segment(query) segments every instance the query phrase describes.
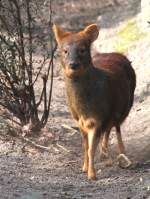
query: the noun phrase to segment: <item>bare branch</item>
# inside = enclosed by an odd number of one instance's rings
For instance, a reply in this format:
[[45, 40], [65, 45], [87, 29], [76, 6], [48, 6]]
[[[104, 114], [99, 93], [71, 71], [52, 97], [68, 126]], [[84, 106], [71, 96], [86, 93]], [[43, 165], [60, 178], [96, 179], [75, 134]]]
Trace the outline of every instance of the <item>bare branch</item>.
[[30, 5], [30, 0], [26, 0], [27, 9], [28, 27], [29, 41], [29, 66], [28, 70], [29, 80], [29, 84], [32, 84], [32, 42], [33, 38], [32, 37], [31, 24], [31, 20]]
[[[45, 126], [48, 119], [52, 94], [53, 78], [53, 58], [57, 47], [55, 46], [53, 49], [53, 37], [50, 33], [51, 51], [50, 53], [48, 50], [47, 45], [42, 33], [38, 35], [37, 28], [40, 24], [39, 20], [45, 20], [43, 16], [38, 17], [38, 12], [43, 12], [43, 5], [33, 0], [27, 0], [23, 1], [17, 0], [5, 1], [0, 1], [0, 9], [3, 8], [4, 14], [2, 13], [0, 16], [0, 23], [2, 24], [2, 28], [0, 31], [0, 77], [1, 75], [0, 84], [0, 105], [1, 105], [14, 115], [17, 119], [16, 121], [20, 120], [20, 124], [24, 126], [31, 122], [33, 129], [31, 130], [38, 130]], [[37, 53], [40, 53], [42, 58], [40, 58], [41, 62], [36, 75], [35, 76], [34, 72], [37, 68], [36, 62], [34, 62], [35, 57], [37, 57]], [[50, 15], [49, 22], [50, 32], [52, 31], [52, 6], [50, 0]], [[42, 117], [39, 117], [39, 113], [38, 109], [41, 104], [43, 105], [43, 112]], [[41, 90], [37, 89], [37, 81], [43, 84]], [[45, 74], [42, 79], [39, 78], [44, 71]], [[47, 21], [42, 27], [46, 29]], [[47, 63], [48, 63], [48, 67], [45, 67]], [[48, 85], [50, 81], [50, 89]], [[46, 31], [43, 31], [45, 35]], [[43, 82], [40, 81], [43, 79]], [[48, 35], [47, 33], [46, 39]], [[38, 8], [37, 10], [36, 5]]]

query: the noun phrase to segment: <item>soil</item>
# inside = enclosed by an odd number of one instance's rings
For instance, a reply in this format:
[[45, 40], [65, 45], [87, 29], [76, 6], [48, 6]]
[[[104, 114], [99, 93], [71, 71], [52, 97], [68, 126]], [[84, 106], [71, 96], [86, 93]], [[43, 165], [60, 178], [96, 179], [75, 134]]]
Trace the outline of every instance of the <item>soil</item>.
[[[49, 151], [39, 149], [34, 147], [18, 138], [6, 134], [7, 129], [2, 128], [2, 124], [6, 121], [0, 117], [0, 199], [61, 199], [59, 198], [69, 199], [150, 199], [150, 104], [150, 71], [149, 67], [150, 59], [150, 54], [148, 38], [144, 38], [144, 40], [137, 42], [134, 49], [129, 50], [128, 55], [136, 72], [137, 78], [137, 88], [136, 88], [134, 105], [128, 117], [122, 126], [122, 134], [128, 156], [133, 163], [131, 167], [127, 169], [122, 169], [118, 167], [116, 158], [118, 154], [115, 133], [112, 131], [110, 142], [110, 149], [113, 159], [113, 165], [109, 167], [105, 165], [106, 161], [100, 159], [99, 150], [97, 150], [96, 158], [97, 181], [87, 181], [87, 175], [81, 172], [81, 167], [83, 158], [82, 141], [80, 133], [74, 126], [76, 126], [72, 118], [68, 109], [64, 83], [62, 74], [55, 74], [52, 104], [50, 117], [46, 129], [49, 138], [49, 142], [45, 142], [45, 146], [49, 147]], [[101, 37], [96, 42], [96, 46], [99, 51], [99, 43], [106, 44], [109, 38], [113, 38], [119, 25], [124, 23], [129, 16], [135, 17], [139, 9], [134, 9], [135, 5], [139, 5], [139, 1], [130, 0], [125, 9], [125, 4], [120, 1], [121, 3], [117, 9], [109, 5], [102, 9], [101, 19], [107, 19], [107, 21], [101, 29], [101, 35], [106, 34], [106, 40], [101, 42]], [[117, 16], [121, 16], [118, 22], [117, 17], [111, 22], [110, 20], [113, 16], [114, 8]], [[42, 137], [34, 138], [40, 145], [43, 140], [44, 133]], [[112, 49], [111, 42], [109, 42], [109, 48], [102, 47], [103, 51]], [[99, 23], [98, 13], [96, 18], [88, 19]], [[85, 11], [82, 11], [83, 16]], [[110, 12], [108, 14], [108, 7]], [[56, 63], [60, 61], [58, 59]]]

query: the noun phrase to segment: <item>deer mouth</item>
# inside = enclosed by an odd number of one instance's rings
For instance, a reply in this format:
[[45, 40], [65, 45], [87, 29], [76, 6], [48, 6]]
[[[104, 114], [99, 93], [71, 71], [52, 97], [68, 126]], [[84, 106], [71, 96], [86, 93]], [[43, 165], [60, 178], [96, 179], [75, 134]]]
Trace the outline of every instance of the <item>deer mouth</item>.
[[73, 69], [69, 66], [65, 68], [65, 73], [68, 78], [73, 78], [82, 76], [84, 74], [85, 70], [83, 66], [81, 66], [75, 69]]

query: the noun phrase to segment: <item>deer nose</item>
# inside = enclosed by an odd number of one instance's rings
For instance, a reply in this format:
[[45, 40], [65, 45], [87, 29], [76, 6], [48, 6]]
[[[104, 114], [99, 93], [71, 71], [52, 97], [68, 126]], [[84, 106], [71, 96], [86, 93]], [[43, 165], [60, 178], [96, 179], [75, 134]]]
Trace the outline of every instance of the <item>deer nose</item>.
[[77, 63], [70, 63], [70, 65], [71, 69], [76, 70], [79, 66], [81, 64]]

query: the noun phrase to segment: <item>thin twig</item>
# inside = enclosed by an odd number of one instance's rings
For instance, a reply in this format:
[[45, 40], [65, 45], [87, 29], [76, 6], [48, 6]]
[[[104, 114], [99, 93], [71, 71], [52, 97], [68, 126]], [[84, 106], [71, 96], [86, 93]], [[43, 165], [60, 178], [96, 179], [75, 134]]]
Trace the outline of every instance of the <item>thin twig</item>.
[[[36, 148], [50, 152], [51, 151], [51, 147], [46, 147], [42, 145], [36, 143], [28, 138], [21, 136], [21, 139], [31, 145]], [[56, 142], [56, 146], [63, 150], [64, 151], [68, 153], [72, 152], [71, 151], [67, 149], [63, 146], [57, 143]], [[59, 150], [54, 147], [57, 151]]]
[[46, 58], [44, 58], [42, 63], [41, 64], [41, 65], [37, 74], [32, 84], [34, 85], [38, 78], [45, 64]]
[[21, 136], [21, 139], [26, 142], [35, 147], [36, 148], [50, 152], [49, 151], [52, 149], [50, 147], [46, 147], [42, 145], [40, 145], [29, 139], [25, 137]]
[[63, 146], [57, 143], [56, 142], [56, 146], [57, 146], [63, 150], [64, 151], [68, 153], [72, 152], [71, 151], [67, 149]]
[[31, 22], [32, 18], [31, 20], [30, 5], [30, 1], [28, 0], [26, 0], [27, 12], [26, 10], [27, 14], [28, 29], [29, 39], [28, 37], [29, 43], [29, 67], [27, 69], [29, 79], [29, 83], [31, 86], [32, 82], [32, 58], [33, 60], [32, 51], [33, 44], [32, 43], [33, 41], [31, 27]]
[[17, 20], [19, 27], [20, 42], [22, 52], [24, 64], [26, 65], [25, 57], [24, 42], [24, 35], [22, 29], [23, 25], [22, 24], [21, 17], [21, 13], [20, 8], [17, 1], [16, 0], [12, 0], [12, 1], [14, 4], [16, 8], [17, 14]]
[[61, 126], [66, 129], [73, 131], [79, 131], [79, 128], [76, 126], [71, 126], [64, 124], [61, 125]]
[[[48, 70], [45, 81], [47, 82], [48, 80], [49, 74], [51, 69], [51, 79], [49, 92], [49, 96], [48, 100], [47, 109], [45, 110], [41, 120], [41, 124], [43, 127], [46, 123], [47, 122], [50, 110], [50, 107], [52, 95], [53, 81], [53, 76], [54, 70], [53, 72], [54, 67], [53, 62], [54, 54], [57, 48], [57, 44], [56, 43], [54, 49], [53, 46], [53, 38], [51, 34], [50, 33], [50, 38], [51, 54], [51, 58], [49, 62]], [[51, 0], [50, 0], [49, 9], [49, 20], [50, 32], [52, 32], [52, 4]]]
[[5, 118], [18, 125], [18, 126], [22, 127], [21, 123], [17, 121], [12, 118], [11, 118], [8, 116], [4, 115]]
[[36, 105], [37, 109], [38, 108], [42, 101], [44, 93], [44, 85], [43, 87], [40, 98]]

